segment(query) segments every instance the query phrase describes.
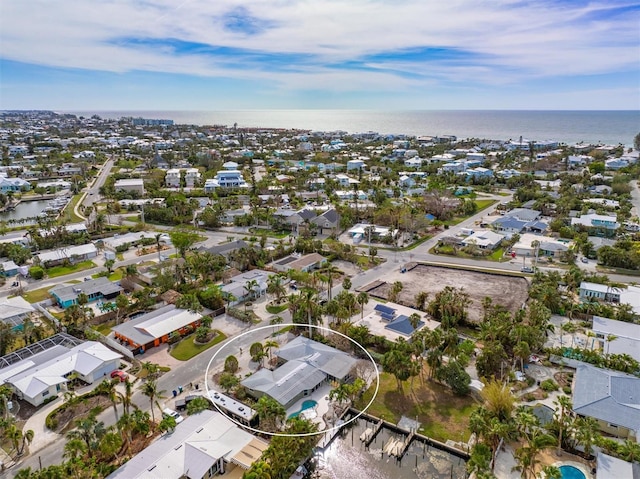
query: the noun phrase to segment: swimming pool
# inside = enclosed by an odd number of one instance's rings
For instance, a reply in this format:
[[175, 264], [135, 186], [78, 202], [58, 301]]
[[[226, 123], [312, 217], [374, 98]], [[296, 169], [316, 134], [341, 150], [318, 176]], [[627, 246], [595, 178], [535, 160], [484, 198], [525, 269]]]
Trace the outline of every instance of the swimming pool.
[[562, 479], [586, 479], [585, 474], [577, 468], [571, 465], [563, 465], [559, 467], [561, 474]]
[[314, 400], [305, 400], [302, 404], [301, 409], [298, 411], [293, 413], [288, 416], [288, 419], [296, 417], [305, 410], [314, 408], [319, 404]]

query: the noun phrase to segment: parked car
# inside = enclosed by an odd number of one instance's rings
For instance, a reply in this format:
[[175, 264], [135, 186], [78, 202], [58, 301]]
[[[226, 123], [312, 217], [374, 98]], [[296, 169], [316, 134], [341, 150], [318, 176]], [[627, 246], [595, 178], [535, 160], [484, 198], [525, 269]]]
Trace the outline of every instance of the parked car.
[[175, 419], [176, 423], [177, 424], [181, 423], [184, 419], [179, 413], [169, 408], [165, 408], [162, 412], [163, 417], [172, 417]]
[[581, 262], [586, 264], [586, 263], [590, 262], [589, 261], [587, 257], [582, 257], [581, 260]]
[[526, 273], [534, 273], [534, 269], [530, 267], [523, 267], [522, 269], [521, 267], [521, 272]]
[[111, 372], [110, 376], [113, 380], [117, 378], [122, 382], [126, 381], [128, 378], [128, 374], [121, 370], [116, 370]]

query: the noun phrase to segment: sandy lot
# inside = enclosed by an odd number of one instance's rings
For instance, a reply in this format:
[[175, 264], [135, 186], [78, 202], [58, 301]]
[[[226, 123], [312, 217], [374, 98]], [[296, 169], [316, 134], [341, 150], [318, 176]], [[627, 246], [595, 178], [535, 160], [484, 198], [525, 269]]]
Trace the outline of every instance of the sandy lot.
[[482, 299], [487, 296], [491, 297], [495, 304], [500, 304], [513, 312], [517, 311], [527, 299], [528, 293], [528, 283], [526, 279], [521, 278], [435, 266], [419, 265], [403, 274], [396, 272], [385, 278], [386, 283], [368, 292], [373, 296], [387, 299], [392, 283], [400, 280], [403, 284], [403, 289], [400, 293], [398, 302], [410, 306], [415, 306], [414, 298], [418, 292], [425, 291], [429, 293], [429, 299], [433, 299], [436, 294], [447, 286], [463, 287], [470, 297], [469, 317], [470, 321], [478, 321], [482, 315]]

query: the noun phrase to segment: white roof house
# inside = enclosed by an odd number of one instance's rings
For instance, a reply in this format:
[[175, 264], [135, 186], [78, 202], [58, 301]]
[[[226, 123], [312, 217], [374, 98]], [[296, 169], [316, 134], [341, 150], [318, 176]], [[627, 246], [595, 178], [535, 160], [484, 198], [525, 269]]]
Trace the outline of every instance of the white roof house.
[[492, 250], [498, 246], [506, 236], [504, 235], [490, 231], [478, 231], [469, 236], [466, 237], [462, 242], [465, 246], [474, 245], [480, 248], [485, 249]]
[[58, 345], [4, 368], [0, 369], [0, 383], [10, 384], [18, 396], [35, 406], [39, 406], [48, 398], [60, 392], [67, 381], [67, 375], [76, 372], [82, 380], [90, 384], [105, 377], [111, 372], [119, 367], [121, 356], [100, 343], [92, 341], [88, 341], [70, 349]]
[[[231, 471], [236, 468], [247, 469], [260, 457], [268, 444], [236, 426], [233, 422], [218, 412], [206, 410], [187, 418], [171, 433], [162, 436], [107, 477], [109, 479], [168, 479], [213, 477], [218, 474]], [[240, 472], [233, 476], [240, 477]]]
[[41, 264], [45, 264], [48, 262], [54, 262], [68, 260], [75, 256], [83, 259], [97, 256], [97, 247], [92, 243], [87, 244], [62, 248], [55, 250], [43, 252], [35, 256], [39, 259]]
[[635, 314], [640, 316], [640, 287], [629, 285], [625, 285], [625, 287], [617, 287], [583, 281], [580, 285], [579, 291], [580, 299], [584, 301], [589, 299], [602, 300], [609, 302], [616, 303], [630, 304]]
[[639, 361], [640, 361], [640, 325], [632, 323], [624, 322], [598, 316], [593, 316], [593, 322], [592, 329], [605, 352], [609, 354], [626, 354]]

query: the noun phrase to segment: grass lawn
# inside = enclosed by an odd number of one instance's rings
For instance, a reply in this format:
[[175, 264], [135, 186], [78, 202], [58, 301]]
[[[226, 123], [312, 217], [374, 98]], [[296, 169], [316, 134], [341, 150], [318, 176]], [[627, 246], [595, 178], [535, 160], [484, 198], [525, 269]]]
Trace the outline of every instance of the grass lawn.
[[68, 218], [71, 222], [82, 222], [86, 219], [80, 217], [74, 213], [74, 209], [84, 194], [81, 193], [76, 195], [72, 198], [67, 206], [64, 210], [62, 215], [64, 218]]
[[270, 229], [256, 228], [250, 228], [249, 231], [253, 236], [260, 236], [264, 234], [268, 237], [276, 238], [278, 239], [282, 239], [290, 235], [290, 232], [278, 232]]
[[115, 321], [108, 321], [95, 326], [94, 329], [95, 329], [103, 335], [108, 336], [112, 329], [115, 324]]
[[281, 305], [268, 305], [266, 308], [267, 312], [271, 314], [276, 314], [280, 313], [288, 308], [288, 304], [283, 304]]
[[[112, 274], [107, 277], [110, 281], [118, 281], [122, 279], [123, 275], [123, 271], [121, 268], [117, 268], [116, 270], [112, 272]], [[95, 273], [97, 274], [92, 275], [92, 278], [97, 278], [102, 276], [103, 275], [99, 273]]]
[[[446, 387], [427, 379], [426, 368], [424, 374], [424, 385], [419, 378], [415, 377], [413, 392], [410, 387], [410, 381], [404, 381], [402, 392], [397, 389], [397, 382], [394, 376], [388, 373], [380, 373], [380, 389], [373, 403], [367, 412], [375, 417], [382, 417], [388, 421], [397, 423], [403, 415], [412, 419], [417, 416], [421, 426], [419, 433], [443, 442], [449, 439], [456, 441], [462, 440], [466, 441], [470, 438], [469, 423], [469, 417], [477, 404], [470, 396], [460, 397], [455, 395]], [[370, 401], [374, 390], [374, 384], [356, 404], [357, 408], [361, 409]]]
[[31, 303], [35, 303], [38, 302], [43, 301], [49, 298], [50, 296], [48, 292], [52, 287], [46, 287], [40, 289], [34, 290], [27, 292], [22, 295], [24, 299]]
[[188, 360], [227, 338], [225, 334], [216, 330], [217, 335], [208, 343], [204, 345], [195, 345], [194, 340], [195, 334], [183, 339], [178, 343], [172, 347], [170, 352], [171, 356], [179, 360], [184, 361]]
[[491, 206], [497, 202], [497, 200], [489, 199], [476, 199], [475, 202], [477, 206], [477, 212], [479, 212]]
[[498, 248], [487, 258], [491, 259], [489, 260], [501, 262], [504, 258], [504, 249], [502, 248]]
[[46, 269], [46, 273], [49, 278], [52, 278], [66, 275], [72, 273], [82, 271], [96, 267], [96, 264], [89, 260], [66, 266], [62, 265], [53, 267]]

